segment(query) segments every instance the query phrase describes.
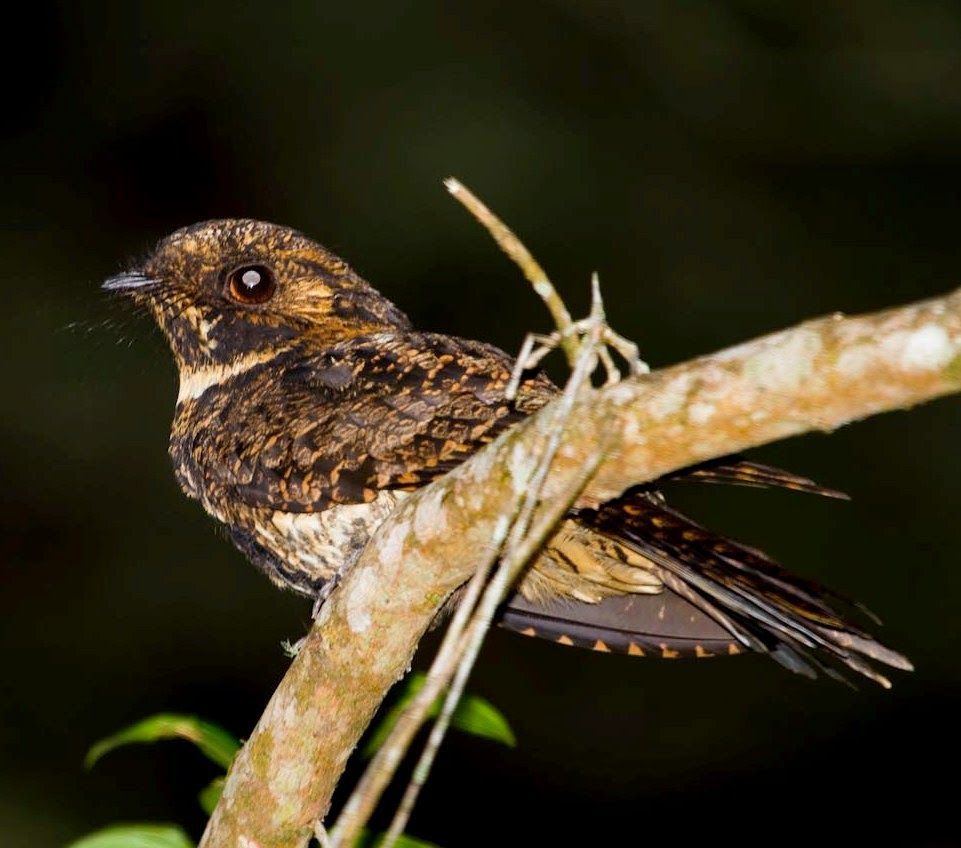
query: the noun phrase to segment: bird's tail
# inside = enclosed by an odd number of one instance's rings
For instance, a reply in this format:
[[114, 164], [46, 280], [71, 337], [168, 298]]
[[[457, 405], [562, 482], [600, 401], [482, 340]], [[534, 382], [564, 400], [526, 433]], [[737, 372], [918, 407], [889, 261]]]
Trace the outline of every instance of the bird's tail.
[[[706, 529], [666, 505], [661, 498], [644, 491], [629, 494], [598, 509], [578, 512], [578, 521], [634, 550], [646, 559], [665, 587], [662, 593], [621, 595], [593, 604], [564, 601], [544, 607], [515, 594], [504, 607], [500, 623], [508, 629], [579, 646], [639, 655], [676, 656], [710, 656], [752, 650], [768, 653], [791, 670], [813, 677], [818, 670], [839, 679], [833, 665], [846, 666], [888, 688], [889, 682], [870, 661], [905, 670], [913, 669], [906, 657], [886, 647], [837, 610], [857, 606], [810, 580], [792, 575], [762, 553]], [[711, 473], [711, 478], [739, 482], [723, 470]], [[772, 477], [759, 485], [781, 485]], [[796, 485], [789, 486], [814, 491], [819, 487]], [[790, 480], [793, 475], [768, 468]], [[749, 476], [757, 477], [750, 462]]]

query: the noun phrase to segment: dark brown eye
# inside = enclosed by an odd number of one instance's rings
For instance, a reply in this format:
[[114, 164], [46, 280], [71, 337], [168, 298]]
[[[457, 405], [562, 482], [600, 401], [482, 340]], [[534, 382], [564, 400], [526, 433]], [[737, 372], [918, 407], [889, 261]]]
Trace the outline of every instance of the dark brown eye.
[[230, 272], [227, 277], [227, 291], [231, 298], [243, 304], [257, 304], [264, 303], [274, 294], [276, 287], [276, 281], [273, 271], [267, 267], [262, 265], [251, 264], [241, 266]]

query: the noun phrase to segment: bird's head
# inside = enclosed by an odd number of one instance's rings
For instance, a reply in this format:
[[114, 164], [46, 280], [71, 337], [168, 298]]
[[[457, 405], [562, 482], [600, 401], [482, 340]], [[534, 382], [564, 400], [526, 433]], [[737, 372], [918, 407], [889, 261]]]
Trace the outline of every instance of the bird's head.
[[150, 309], [168, 340], [180, 370], [230, 364], [239, 357], [264, 356], [307, 339], [326, 345], [358, 335], [410, 328], [405, 315], [353, 272], [345, 262], [296, 230], [250, 219], [212, 220], [183, 228], [163, 239], [145, 262], [104, 282], [104, 288], [127, 295]]

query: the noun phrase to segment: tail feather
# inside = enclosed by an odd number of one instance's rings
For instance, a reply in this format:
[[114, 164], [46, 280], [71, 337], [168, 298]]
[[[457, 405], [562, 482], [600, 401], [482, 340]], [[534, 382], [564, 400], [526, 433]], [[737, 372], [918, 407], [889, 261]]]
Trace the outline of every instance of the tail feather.
[[498, 623], [506, 629], [563, 644], [600, 651], [667, 658], [716, 656], [742, 653], [744, 649], [730, 631], [679, 594], [667, 590], [658, 594], [628, 594], [608, 597], [595, 604], [559, 599], [546, 604], [532, 601], [517, 592], [503, 607]]
[[[596, 510], [581, 510], [576, 516], [579, 522], [641, 554], [664, 587], [662, 593], [618, 595], [595, 604], [559, 600], [546, 605], [515, 595], [504, 604], [499, 623], [508, 629], [582, 647], [664, 657], [730, 655], [749, 650], [767, 653], [788, 669], [812, 678], [819, 673], [844, 681], [832, 663], [846, 667], [888, 688], [891, 682], [872, 665], [872, 661], [905, 671], [913, 668], [905, 657], [881, 644], [839, 610], [857, 609], [878, 624], [876, 617], [858, 603], [805, 578], [792, 575], [763, 553], [708, 530], [668, 506], [659, 490], [646, 485]], [[847, 495], [786, 471], [733, 455], [682, 470], [665, 478], [784, 488], [847, 500]]]
[[779, 661], [798, 672], [831, 671], [813, 652], [820, 652], [886, 687], [891, 683], [866, 660], [870, 659], [895, 668], [911, 670], [910, 662], [900, 654], [878, 643], [867, 633], [837, 612], [829, 603], [839, 597], [809, 580], [792, 576], [766, 555], [705, 529], [664, 504], [638, 492], [612, 502], [595, 511], [583, 511], [578, 519], [604, 534], [621, 540], [650, 560], [666, 586], [681, 595], [724, 627], [746, 647], [770, 653]]

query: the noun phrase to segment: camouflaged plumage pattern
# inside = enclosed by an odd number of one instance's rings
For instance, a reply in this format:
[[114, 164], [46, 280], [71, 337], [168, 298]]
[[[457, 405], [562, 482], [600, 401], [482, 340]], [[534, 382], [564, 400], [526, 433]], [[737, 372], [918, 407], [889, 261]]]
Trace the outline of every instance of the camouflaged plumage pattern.
[[[491, 345], [413, 329], [408, 318], [329, 251], [293, 230], [251, 220], [223, 220], [197, 224], [168, 236], [142, 265], [106, 284], [148, 307], [168, 338], [180, 376], [180, 390], [169, 450], [181, 487], [227, 527], [235, 544], [277, 584], [322, 600], [403, 495], [461, 463], [507, 428], [546, 404], [558, 391], [543, 375], [528, 375], [514, 402], [503, 397], [514, 361]], [[519, 632], [605, 651], [664, 656], [733, 654], [748, 649], [766, 652], [797, 672], [833, 671], [823, 660], [839, 663], [887, 685], [868, 660], [910, 669], [907, 659], [879, 644], [837, 610], [845, 603], [813, 582], [792, 576], [760, 552], [713, 533], [671, 509], [653, 486], [645, 486], [595, 510], [570, 514], [518, 585], [519, 594], [504, 607], [501, 623]], [[838, 496], [804, 478], [739, 458], [724, 458], [670, 477], [782, 487]], [[275, 285], [261, 302], [241, 302], [228, 283], [238, 272], [251, 268]]]

